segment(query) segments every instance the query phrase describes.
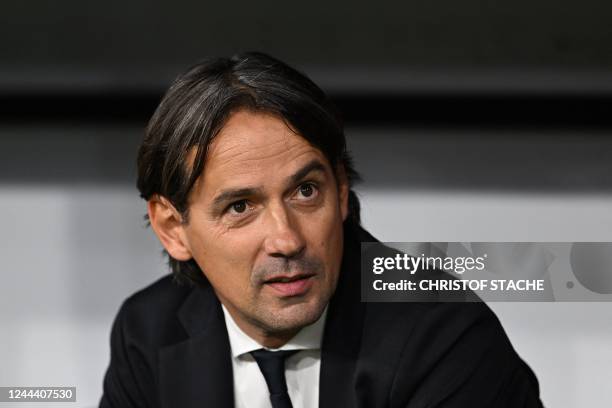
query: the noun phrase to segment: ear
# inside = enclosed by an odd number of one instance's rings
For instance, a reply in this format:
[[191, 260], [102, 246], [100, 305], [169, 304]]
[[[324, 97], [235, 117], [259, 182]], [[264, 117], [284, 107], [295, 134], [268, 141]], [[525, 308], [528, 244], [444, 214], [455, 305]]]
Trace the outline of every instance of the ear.
[[336, 171], [336, 175], [337, 181], [339, 202], [343, 221], [345, 221], [348, 215], [348, 205], [349, 187], [348, 178], [345, 170], [343, 165], [338, 165]]
[[192, 259], [192, 254], [185, 232], [185, 225], [183, 222], [183, 218], [170, 202], [164, 197], [155, 194], [147, 203], [148, 214], [151, 226], [161, 243], [172, 258], [181, 261], [186, 261]]

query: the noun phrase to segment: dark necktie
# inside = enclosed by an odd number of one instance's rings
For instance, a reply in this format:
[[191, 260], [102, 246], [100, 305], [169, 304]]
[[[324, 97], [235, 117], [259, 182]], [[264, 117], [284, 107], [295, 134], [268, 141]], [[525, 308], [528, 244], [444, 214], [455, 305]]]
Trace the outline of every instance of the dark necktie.
[[292, 404], [288, 393], [285, 375], [285, 359], [291, 355], [296, 353], [300, 350], [292, 350], [270, 351], [263, 349], [259, 349], [250, 353], [255, 359], [264, 377], [269, 389], [271, 403], [273, 408], [292, 408]]

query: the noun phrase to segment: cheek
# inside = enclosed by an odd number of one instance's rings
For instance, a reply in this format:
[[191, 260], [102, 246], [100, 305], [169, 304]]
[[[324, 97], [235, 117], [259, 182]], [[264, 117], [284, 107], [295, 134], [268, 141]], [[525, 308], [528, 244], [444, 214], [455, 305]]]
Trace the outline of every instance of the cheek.
[[310, 242], [314, 250], [325, 263], [329, 270], [335, 272], [339, 267], [342, 255], [342, 220], [340, 210], [335, 206], [329, 206], [323, 211], [318, 212], [316, 218], [308, 218], [304, 220], [303, 225]]
[[256, 251], [253, 239], [249, 239], [249, 234], [236, 231], [230, 231], [233, 233], [213, 234], [206, 236], [200, 235], [194, 242], [195, 246], [194, 257], [215, 289], [223, 292], [227, 295], [234, 293], [244, 293], [249, 287], [254, 255]]

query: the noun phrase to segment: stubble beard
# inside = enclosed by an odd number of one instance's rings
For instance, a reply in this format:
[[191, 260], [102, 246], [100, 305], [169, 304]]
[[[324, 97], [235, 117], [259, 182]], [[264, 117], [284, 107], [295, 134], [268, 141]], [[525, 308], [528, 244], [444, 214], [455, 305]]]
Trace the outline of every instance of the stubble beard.
[[309, 299], [306, 301], [293, 301], [283, 305], [283, 300], [280, 300], [280, 304], [263, 304], [260, 302], [255, 303], [247, 317], [253, 325], [257, 326], [267, 335], [271, 335], [276, 336], [280, 335], [295, 334], [304, 327], [315, 323], [321, 316], [331, 297], [331, 293], [321, 293], [314, 299]]
[[[323, 263], [319, 258], [304, 256], [297, 259], [283, 259], [275, 260], [254, 270], [251, 278], [251, 282], [258, 296], [252, 300], [247, 318], [251, 324], [259, 328], [267, 335], [283, 335], [294, 334], [304, 327], [313, 324], [320, 318], [336, 287], [336, 281], [329, 288], [326, 274], [331, 272], [325, 270]], [[263, 297], [265, 281], [276, 274], [284, 272], [289, 273], [296, 270], [302, 273], [315, 274], [310, 279], [318, 280], [312, 289], [318, 292], [308, 292], [303, 296], [283, 298], [277, 298], [269, 296]]]

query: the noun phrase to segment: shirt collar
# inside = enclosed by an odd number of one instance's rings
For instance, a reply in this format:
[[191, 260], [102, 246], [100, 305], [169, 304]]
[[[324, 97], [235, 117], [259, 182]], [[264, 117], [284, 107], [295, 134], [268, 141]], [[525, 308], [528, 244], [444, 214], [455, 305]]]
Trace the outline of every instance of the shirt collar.
[[314, 323], [304, 327], [291, 339], [284, 345], [277, 349], [270, 349], [261, 345], [241, 330], [232, 317], [224, 305], [222, 304], [223, 311], [231, 349], [232, 357], [236, 358], [242, 355], [258, 349], [264, 348], [270, 350], [287, 350], [320, 349], [327, 312], [327, 305], [319, 319]]

